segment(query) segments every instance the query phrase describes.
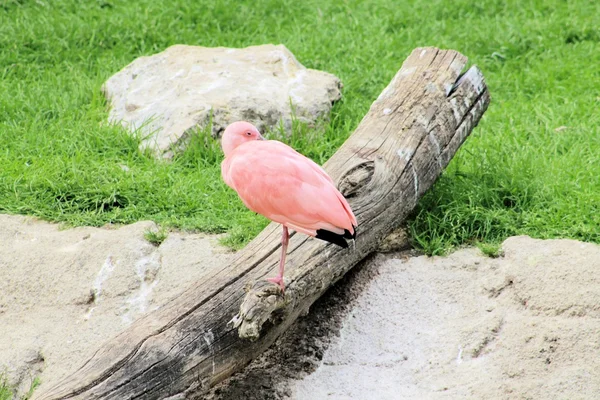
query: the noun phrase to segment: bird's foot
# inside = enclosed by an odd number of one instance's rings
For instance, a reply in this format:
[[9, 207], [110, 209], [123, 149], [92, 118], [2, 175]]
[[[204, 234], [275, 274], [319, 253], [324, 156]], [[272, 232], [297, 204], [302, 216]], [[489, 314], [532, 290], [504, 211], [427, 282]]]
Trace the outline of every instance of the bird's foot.
[[285, 292], [285, 285], [282, 276], [276, 276], [278, 277], [268, 278], [266, 280], [277, 285], [280, 287], [282, 294], [286, 293]]

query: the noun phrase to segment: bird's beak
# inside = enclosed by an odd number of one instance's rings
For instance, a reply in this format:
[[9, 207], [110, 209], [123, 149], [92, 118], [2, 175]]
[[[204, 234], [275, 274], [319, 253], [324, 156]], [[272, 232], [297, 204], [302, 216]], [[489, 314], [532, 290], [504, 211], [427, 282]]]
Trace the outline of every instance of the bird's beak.
[[258, 140], [266, 140], [260, 133], [257, 139]]

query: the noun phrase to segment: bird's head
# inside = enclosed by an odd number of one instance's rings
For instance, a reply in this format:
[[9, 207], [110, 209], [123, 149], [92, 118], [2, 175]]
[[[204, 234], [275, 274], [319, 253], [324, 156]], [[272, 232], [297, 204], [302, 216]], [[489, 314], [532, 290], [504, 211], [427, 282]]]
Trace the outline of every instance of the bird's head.
[[226, 158], [237, 147], [247, 142], [257, 140], [265, 140], [256, 127], [248, 122], [243, 121], [239, 121], [231, 124], [226, 128], [222, 136], [221, 143], [223, 151]]

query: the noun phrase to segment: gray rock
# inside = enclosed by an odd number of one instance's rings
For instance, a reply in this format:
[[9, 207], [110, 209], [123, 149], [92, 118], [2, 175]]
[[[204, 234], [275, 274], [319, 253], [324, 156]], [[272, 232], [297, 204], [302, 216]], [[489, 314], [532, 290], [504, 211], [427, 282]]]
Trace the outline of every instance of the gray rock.
[[239, 120], [246, 120], [255, 124], [259, 129], [274, 128], [281, 122], [286, 130], [290, 130], [293, 114], [299, 120], [310, 124], [329, 112], [334, 102], [341, 98], [341, 81], [332, 74], [305, 68], [285, 46], [270, 44], [239, 49], [218, 47], [214, 48], [180, 45], [172, 46], [154, 56], [140, 57], [109, 79], [102, 88], [111, 104], [109, 122], [120, 122], [131, 130], [140, 129], [145, 139], [141, 147], [150, 147], [158, 155], [172, 157], [172, 149], [184, 149], [192, 129], [208, 127], [212, 117], [212, 134], [217, 137], [229, 123]]

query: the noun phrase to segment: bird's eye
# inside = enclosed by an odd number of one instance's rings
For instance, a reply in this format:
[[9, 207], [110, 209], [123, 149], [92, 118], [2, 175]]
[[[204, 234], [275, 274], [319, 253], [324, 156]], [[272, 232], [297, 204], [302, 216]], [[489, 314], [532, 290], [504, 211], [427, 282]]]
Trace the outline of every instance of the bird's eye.
[[251, 136], [252, 133], [249, 131], [247, 132], [246, 133], [247, 136]]

